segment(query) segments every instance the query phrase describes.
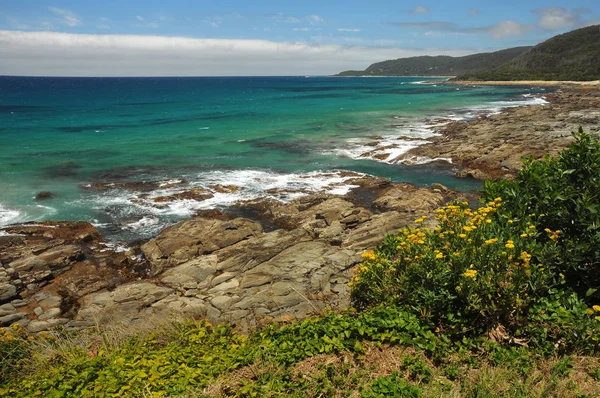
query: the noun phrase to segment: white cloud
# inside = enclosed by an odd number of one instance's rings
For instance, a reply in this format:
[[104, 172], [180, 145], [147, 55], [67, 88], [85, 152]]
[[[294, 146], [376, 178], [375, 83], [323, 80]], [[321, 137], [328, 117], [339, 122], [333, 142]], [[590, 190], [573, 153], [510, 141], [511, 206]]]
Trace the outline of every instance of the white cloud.
[[82, 24], [80, 17], [76, 14], [69, 10], [55, 7], [47, 7], [54, 15], [58, 17], [61, 23], [70, 27], [74, 27], [78, 26]]
[[580, 15], [588, 10], [582, 9], [578, 9], [570, 11], [560, 7], [547, 7], [535, 11], [539, 17], [538, 23], [541, 28], [548, 31], [572, 27], [580, 24], [581, 19]]
[[310, 29], [305, 27], [303, 28], [294, 28], [293, 31], [309, 31]]
[[306, 16], [301, 18], [292, 16], [287, 17], [280, 13], [278, 14], [270, 16], [274, 21], [282, 23], [288, 23], [292, 24], [303, 23], [308, 23], [313, 25], [316, 24], [321, 24], [325, 22], [323, 18], [318, 15], [312, 15]]
[[219, 17], [211, 17], [203, 20], [203, 22], [209, 24], [211, 27], [215, 28], [219, 28], [222, 23], [223, 23], [224, 19], [225, 18]]
[[531, 25], [517, 23], [516, 21], [506, 20], [492, 26], [488, 28], [488, 32], [492, 35], [494, 39], [501, 39], [514, 36], [522, 36], [536, 28]]
[[325, 22], [325, 20], [321, 17], [317, 15], [311, 15], [307, 17], [306, 18], [306, 19], [309, 23], [314, 24], [320, 24]]
[[363, 69], [372, 63], [381, 60], [420, 55], [465, 55], [473, 52], [468, 50], [406, 49], [401, 48], [329, 45], [320, 45], [301, 42], [280, 42], [256, 40], [199, 39], [180, 37], [128, 35], [101, 35], [42, 32], [0, 31], [0, 75], [101, 76], [166, 76], [283, 75], [330, 74], [349, 69]]
[[361, 30], [362, 29], [354, 28], [339, 28], [338, 31], [343, 32], [360, 32]]
[[425, 14], [429, 12], [429, 8], [425, 6], [421, 5], [417, 5], [412, 11], [412, 13], [417, 14]]
[[145, 28], [156, 29], [160, 27], [159, 23], [155, 21], [148, 21], [143, 17], [137, 14], [136, 18], [140, 23], [135, 24], [134, 26], [140, 28]]

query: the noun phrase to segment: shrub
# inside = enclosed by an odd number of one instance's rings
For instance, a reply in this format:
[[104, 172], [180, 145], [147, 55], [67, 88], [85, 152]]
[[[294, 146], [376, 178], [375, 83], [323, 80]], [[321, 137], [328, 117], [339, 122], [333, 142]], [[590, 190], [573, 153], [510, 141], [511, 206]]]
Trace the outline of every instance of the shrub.
[[[535, 299], [544, 295], [555, 282], [551, 264], [541, 263], [540, 258], [551, 258], [556, 248], [555, 240], [542, 246], [536, 238], [547, 233], [538, 229], [531, 218], [507, 219], [497, 211], [502, 207], [502, 199], [498, 197], [476, 210], [470, 209], [466, 203], [448, 206], [438, 210], [437, 227], [433, 230], [406, 227], [397, 235], [388, 236], [377, 250], [363, 253], [363, 263], [357, 269], [351, 283], [353, 301], [358, 307], [363, 308], [375, 303], [394, 302], [407, 307], [442, 328], [449, 328], [451, 332], [485, 331], [500, 324], [516, 330], [522, 325], [529, 308]], [[418, 225], [424, 221], [424, 217], [415, 221]]]
[[[559, 237], [560, 255], [548, 260], [554, 263], [557, 275], [564, 275], [567, 287], [575, 289], [581, 296], [586, 295], [591, 302], [599, 297], [600, 273], [600, 143], [589, 134], [583, 133], [581, 127], [569, 148], [561, 153], [555, 158], [547, 156], [541, 160], [525, 159], [523, 168], [513, 181], [501, 180], [486, 182], [484, 186], [483, 197], [486, 201], [501, 194], [504, 201], [500, 213], [506, 218], [526, 219], [531, 213], [537, 216], [535, 222], [539, 230], [560, 231], [555, 237]], [[552, 234], [539, 236], [541, 243], [547, 243], [554, 238]]]

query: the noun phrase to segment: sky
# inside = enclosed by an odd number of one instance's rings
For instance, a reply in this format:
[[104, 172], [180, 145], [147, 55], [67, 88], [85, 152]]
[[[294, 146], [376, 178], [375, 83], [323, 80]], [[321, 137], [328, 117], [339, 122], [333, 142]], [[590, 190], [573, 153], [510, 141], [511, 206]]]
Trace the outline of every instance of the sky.
[[65, 76], [172, 76], [327, 75], [350, 69], [363, 70], [373, 62], [419, 55], [449, 55], [458, 56], [519, 46], [534, 45], [555, 35], [586, 26], [600, 24], [600, 0], [545, 1], [525, 0], [484, 1], [458, 0], [449, 1], [351, 0], [195, 0], [111, 0], [95, 1], [73, 0], [0, 0], [0, 75]]

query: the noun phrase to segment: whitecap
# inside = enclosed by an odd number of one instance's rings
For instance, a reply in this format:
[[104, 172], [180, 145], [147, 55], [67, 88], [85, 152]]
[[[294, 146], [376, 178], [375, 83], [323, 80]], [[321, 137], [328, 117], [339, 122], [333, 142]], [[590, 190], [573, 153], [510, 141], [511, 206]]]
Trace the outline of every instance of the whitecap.
[[145, 216], [139, 220], [134, 222], [126, 223], [121, 229], [132, 231], [136, 231], [142, 229], [147, 229], [153, 226], [155, 226], [159, 223], [159, 219], [157, 217]]
[[18, 210], [12, 209], [7, 208], [0, 204], [0, 226], [5, 226], [14, 223], [18, 222], [21, 218], [22, 214]]

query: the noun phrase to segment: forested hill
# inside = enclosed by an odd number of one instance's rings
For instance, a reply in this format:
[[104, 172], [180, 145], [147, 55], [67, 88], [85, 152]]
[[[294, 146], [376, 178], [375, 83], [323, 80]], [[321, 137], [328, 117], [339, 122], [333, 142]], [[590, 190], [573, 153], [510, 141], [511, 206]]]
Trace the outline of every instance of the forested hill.
[[364, 71], [344, 71], [335, 76], [454, 76], [467, 74], [471, 74], [499, 67], [530, 49], [532, 47], [516, 47], [489, 53], [479, 53], [461, 57], [441, 56], [422, 56], [406, 58], [402, 58], [375, 63], [370, 66]]
[[555, 36], [524, 52], [500, 67], [476, 72], [467, 72], [459, 74], [458, 80], [491, 80], [498, 81], [521, 80], [564, 80], [587, 81], [600, 79], [600, 25], [594, 25]]

